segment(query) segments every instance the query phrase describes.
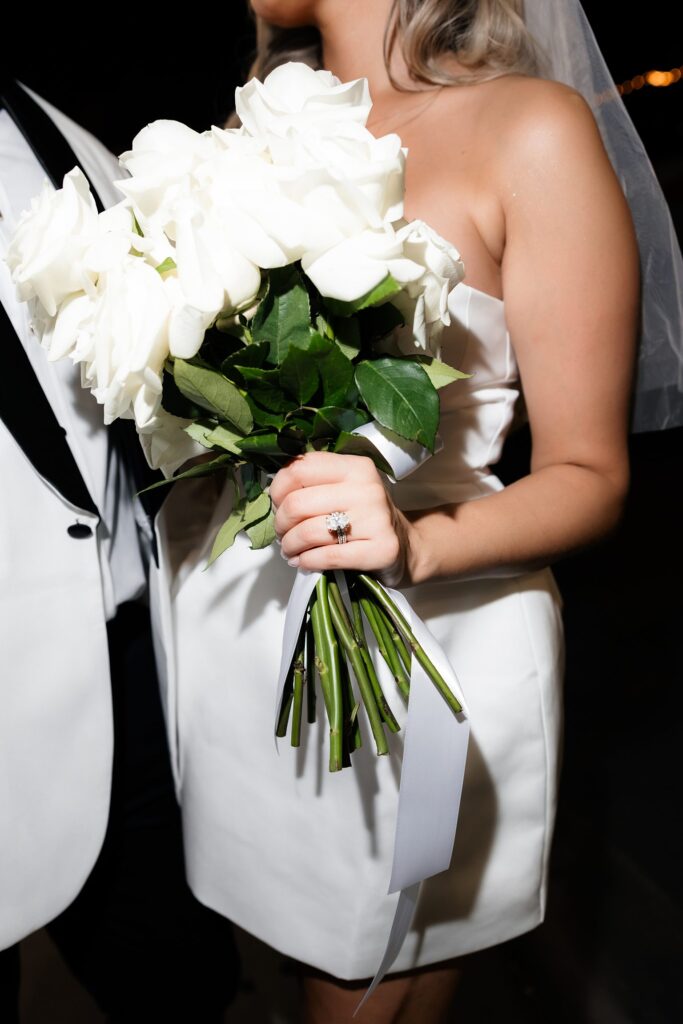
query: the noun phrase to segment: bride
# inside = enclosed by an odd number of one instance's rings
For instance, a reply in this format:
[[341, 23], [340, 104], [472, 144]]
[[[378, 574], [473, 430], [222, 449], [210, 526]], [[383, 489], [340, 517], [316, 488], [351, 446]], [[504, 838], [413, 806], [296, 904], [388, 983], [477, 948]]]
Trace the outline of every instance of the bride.
[[[459, 973], [455, 958], [520, 934], [542, 921], [556, 795], [562, 670], [561, 602], [548, 563], [605, 536], [618, 523], [628, 486], [627, 425], [638, 303], [638, 260], [631, 217], [589, 107], [571, 88], [536, 77], [536, 52], [522, 18], [522, 0], [252, 0], [260, 45], [253, 73], [261, 78], [283, 61], [304, 59], [344, 80], [367, 77], [373, 102], [368, 128], [378, 135], [397, 132], [408, 149], [406, 217], [423, 219], [462, 252], [467, 278], [450, 295], [451, 326], [443, 336], [444, 360], [473, 375], [441, 392], [443, 451], [391, 491], [366, 459], [325, 453], [308, 454], [277, 474], [270, 488], [284, 560], [239, 544], [207, 572], [196, 553], [171, 582], [177, 643], [167, 698], [183, 808], [188, 878], [199, 899], [301, 963], [309, 1024], [348, 1020], [382, 955], [395, 903], [386, 893], [396, 810], [396, 763], [361, 751], [353, 770], [333, 779], [316, 770], [315, 732], [302, 751], [272, 750], [273, 686], [291, 567], [365, 569], [402, 588], [451, 658], [471, 709], [472, 739], [452, 868], [423, 884], [414, 924], [393, 970], [361, 1013], [366, 1022], [440, 1021], [447, 1009]], [[530, 475], [504, 488], [488, 467], [498, 459], [520, 390], [533, 437]], [[182, 486], [167, 501], [160, 528], [187, 553]], [[348, 544], [337, 544], [324, 519], [335, 508], [349, 513]]]

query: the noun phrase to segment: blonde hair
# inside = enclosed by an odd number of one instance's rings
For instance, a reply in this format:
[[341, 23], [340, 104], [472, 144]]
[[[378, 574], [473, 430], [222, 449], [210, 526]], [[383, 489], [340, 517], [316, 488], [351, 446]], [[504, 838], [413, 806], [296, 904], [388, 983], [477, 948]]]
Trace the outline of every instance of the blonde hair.
[[[523, 0], [393, 0], [384, 36], [384, 61], [393, 84], [400, 88], [391, 75], [390, 60], [395, 47], [399, 45], [411, 80], [417, 83], [436, 85], [468, 84], [510, 73], [533, 74], [538, 73], [539, 59], [534, 42], [525, 25], [523, 17]], [[322, 62], [320, 34], [315, 27], [283, 28], [272, 25], [257, 17], [257, 53], [249, 76], [262, 79], [277, 66], [288, 61], [300, 61], [318, 69]], [[455, 75], [443, 67], [442, 57], [451, 54], [466, 71]]]

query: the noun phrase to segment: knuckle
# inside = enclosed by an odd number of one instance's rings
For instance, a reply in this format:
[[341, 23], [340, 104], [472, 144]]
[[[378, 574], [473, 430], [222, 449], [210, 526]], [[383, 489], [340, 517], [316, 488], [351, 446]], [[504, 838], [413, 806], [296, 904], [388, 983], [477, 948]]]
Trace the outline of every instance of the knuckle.
[[313, 519], [309, 519], [300, 525], [300, 534], [301, 538], [309, 547], [318, 546], [319, 541], [317, 525]]
[[346, 555], [345, 550], [342, 549], [342, 546], [334, 545], [329, 548], [327, 557], [329, 567], [333, 569], [340, 569], [346, 567]]
[[374, 481], [367, 485], [366, 493], [371, 501], [383, 507], [388, 507], [388, 496], [380, 481]]
[[401, 551], [400, 544], [397, 536], [395, 534], [388, 538], [387, 537], [386, 550], [386, 557], [389, 564], [395, 563], [399, 558]]
[[303, 492], [300, 490], [293, 490], [288, 493], [283, 500], [279, 510], [287, 522], [295, 522], [301, 517], [302, 511], [302, 504]]

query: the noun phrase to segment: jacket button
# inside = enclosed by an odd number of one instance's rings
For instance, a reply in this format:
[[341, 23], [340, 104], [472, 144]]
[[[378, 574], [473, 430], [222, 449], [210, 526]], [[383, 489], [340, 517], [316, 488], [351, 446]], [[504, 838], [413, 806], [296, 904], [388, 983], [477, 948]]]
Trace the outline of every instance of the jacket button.
[[67, 533], [72, 537], [78, 539], [88, 537], [92, 535], [92, 531], [91, 527], [83, 523], [76, 522], [75, 524], [70, 525], [67, 529]]

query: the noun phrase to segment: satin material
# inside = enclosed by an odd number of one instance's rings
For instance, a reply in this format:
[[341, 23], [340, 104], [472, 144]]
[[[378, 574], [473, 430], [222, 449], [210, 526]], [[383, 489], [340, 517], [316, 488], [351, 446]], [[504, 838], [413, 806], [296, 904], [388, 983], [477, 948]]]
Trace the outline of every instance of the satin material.
[[[391, 737], [391, 756], [377, 759], [363, 723], [364, 748], [354, 755], [354, 769], [329, 775], [324, 724], [306, 727], [299, 751], [281, 742], [277, 753], [272, 738], [273, 705], [285, 611], [293, 575], [275, 547], [254, 553], [244, 538], [205, 572], [212, 536], [231, 508], [227, 488], [216, 505], [210, 483], [196, 481], [173, 488], [158, 524], [162, 563], [155, 580], [155, 615], [174, 644], [166, 644], [165, 697], [179, 795], [182, 801], [188, 878], [198, 898], [287, 955], [343, 978], [369, 978], [375, 971], [385, 948], [398, 896], [387, 896], [395, 829], [402, 737]], [[539, 924], [544, 914], [548, 859], [555, 810], [562, 670], [561, 601], [550, 569], [506, 578], [423, 584], [404, 593], [446, 652], [466, 695], [472, 726], [461, 810], [451, 868], [423, 884], [412, 927], [392, 971], [435, 962], [504, 941]], [[406, 509], [477, 499], [503, 487], [488, 467], [499, 455], [518, 393], [517, 368], [500, 301], [462, 284], [451, 295], [452, 324], [444, 338], [443, 359], [474, 376], [441, 391], [443, 451], [394, 488], [395, 499]], [[406, 720], [400, 698], [386, 672], [382, 678], [395, 715]]]
[[[0, 421], [0, 477], [3, 489], [0, 504], [0, 771], [0, 949], [10, 945], [57, 916], [77, 895], [97, 859], [106, 829], [111, 787], [113, 735], [106, 618], [117, 602], [107, 552], [100, 538], [95, 515], [72, 505], [38, 474]], [[86, 391], [62, 388], [61, 370], [48, 362], [29, 330], [25, 307], [15, 300], [4, 265], [0, 267], [0, 296], [31, 358], [40, 381], [68, 433], [81, 472], [99, 499], [100, 478], [75, 427], [81, 395], [96, 408]], [[118, 200], [111, 183], [118, 163], [97, 140], [41, 99], [36, 98], [66, 136], [106, 203]], [[92, 529], [90, 535], [74, 536], [67, 531], [77, 522]]]

